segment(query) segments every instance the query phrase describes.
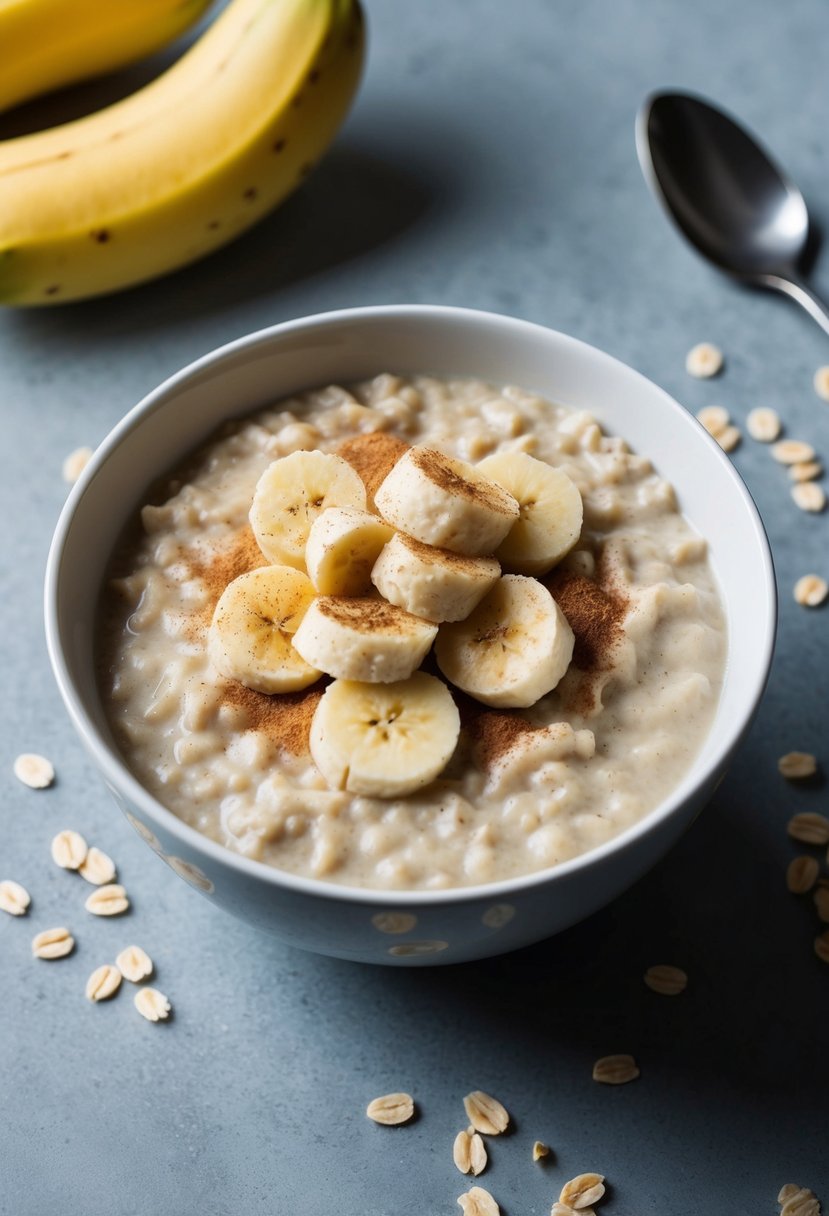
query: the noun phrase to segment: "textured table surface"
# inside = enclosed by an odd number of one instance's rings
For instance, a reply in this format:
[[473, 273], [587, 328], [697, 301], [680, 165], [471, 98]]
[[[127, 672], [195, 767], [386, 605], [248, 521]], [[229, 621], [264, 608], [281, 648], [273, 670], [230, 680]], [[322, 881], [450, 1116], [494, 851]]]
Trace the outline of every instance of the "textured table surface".
[[[786, 892], [787, 820], [798, 809], [826, 810], [826, 789], [788, 786], [777, 774], [776, 757], [792, 748], [827, 755], [828, 611], [796, 606], [791, 586], [806, 571], [829, 575], [829, 518], [799, 513], [768, 450], [746, 438], [734, 455], [770, 530], [781, 594], [780, 640], [769, 689], [756, 722], [716, 798], [670, 857], [615, 904], [565, 935], [512, 956], [458, 968], [392, 972], [297, 953], [217, 911], [155, 859], [111, 804], [64, 714], [46, 660], [39, 601], [46, 551], [64, 493], [60, 463], [75, 446], [97, 443], [127, 409], [167, 374], [220, 343], [272, 322], [327, 309], [372, 302], [444, 302], [508, 312], [551, 325], [607, 349], [672, 392], [689, 409], [724, 403], [739, 422], [753, 405], [775, 406], [789, 430], [829, 458], [829, 407], [813, 394], [812, 372], [829, 360], [829, 340], [786, 300], [743, 292], [718, 277], [683, 245], [648, 196], [633, 153], [633, 114], [649, 89], [686, 86], [715, 98], [759, 132], [802, 186], [819, 225], [829, 226], [826, 52], [829, 18], [817, 1], [670, 0], [367, 1], [372, 43], [363, 91], [335, 149], [301, 191], [257, 230], [209, 260], [165, 280], [99, 303], [0, 316], [2, 707], [0, 877], [18, 878], [35, 897], [27, 920], [0, 915], [0, 1212], [22, 1216], [168, 1213], [380, 1216], [451, 1213], [467, 1183], [451, 1165], [451, 1139], [464, 1123], [460, 1097], [476, 1086], [497, 1094], [514, 1115], [514, 1134], [494, 1142], [485, 1182], [508, 1216], [547, 1212], [563, 1181], [586, 1169], [608, 1175], [607, 1216], [760, 1216], [775, 1213], [778, 1188], [790, 1181], [813, 1188], [829, 1207], [827, 1124], [829, 971], [812, 953], [818, 923], [811, 904]], [[112, 855], [135, 902], [128, 920], [98, 921], [82, 911], [82, 885], [49, 861], [51, 835], [71, 825]], [[87, 974], [132, 939], [150, 951], [176, 1016], [166, 1027], [141, 1021], [126, 994], [94, 1007], [82, 995]], [[421, 1117], [407, 1129], [378, 1128], [362, 1116], [368, 1099], [398, 1087], [415, 1093]], [[11, 776], [13, 757], [31, 749], [52, 757], [59, 775], [52, 790], [33, 794]], [[67, 922], [79, 944], [72, 958], [50, 965], [30, 958], [32, 933]], [[636, 1083], [611, 1089], [590, 1080], [595, 1057], [633, 1051], [643, 1072]], [[693, 381], [683, 369], [686, 350], [703, 339], [723, 347], [728, 367], [716, 382]], [[651, 962], [678, 963], [691, 976], [686, 994], [672, 1001], [647, 991], [640, 976]], [[56, 112], [53, 105], [4, 121], [0, 135]], [[814, 285], [829, 295], [829, 250], [816, 264]], [[529, 1155], [536, 1137], [555, 1149], [543, 1169]]]

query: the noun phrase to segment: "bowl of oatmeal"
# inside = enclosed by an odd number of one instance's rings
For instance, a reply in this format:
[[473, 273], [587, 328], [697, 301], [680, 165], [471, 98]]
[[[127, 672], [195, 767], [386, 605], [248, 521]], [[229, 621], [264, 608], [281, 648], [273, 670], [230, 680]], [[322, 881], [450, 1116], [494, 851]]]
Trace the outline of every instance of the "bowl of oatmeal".
[[129, 413], [101, 445], [69, 497], [53, 541], [46, 577], [46, 640], [68, 713], [128, 821], [169, 868], [216, 903], [301, 947], [345, 958], [400, 965], [460, 962], [509, 950], [553, 934], [600, 908], [652, 866], [693, 820], [719, 782], [762, 697], [773, 648], [776, 606], [770, 551], [755, 507], [729, 460], [692, 417], [655, 385], [605, 354], [562, 334], [512, 318], [451, 307], [393, 306], [349, 310], [288, 322], [231, 343], [172, 376]]

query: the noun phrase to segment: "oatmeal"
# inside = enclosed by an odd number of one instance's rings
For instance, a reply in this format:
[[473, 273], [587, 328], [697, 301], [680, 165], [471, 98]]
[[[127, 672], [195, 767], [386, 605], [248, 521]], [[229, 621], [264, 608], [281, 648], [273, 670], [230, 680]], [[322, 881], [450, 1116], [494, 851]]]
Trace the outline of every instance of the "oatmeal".
[[[705, 545], [679, 513], [671, 486], [620, 438], [605, 436], [591, 414], [556, 406], [524, 390], [471, 381], [383, 375], [348, 389], [333, 386], [303, 394], [227, 427], [161, 487], [119, 550], [104, 598], [101, 653], [102, 689], [114, 737], [146, 788], [185, 822], [226, 847], [284, 870], [347, 885], [385, 889], [438, 889], [493, 881], [551, 867], [609, 840], [647, 815], [682, 778], [706, 736], [716, 708], [725, 662], [725, 624]], [[367, 743], [366, 722], [387, 741], [382, 757]]]

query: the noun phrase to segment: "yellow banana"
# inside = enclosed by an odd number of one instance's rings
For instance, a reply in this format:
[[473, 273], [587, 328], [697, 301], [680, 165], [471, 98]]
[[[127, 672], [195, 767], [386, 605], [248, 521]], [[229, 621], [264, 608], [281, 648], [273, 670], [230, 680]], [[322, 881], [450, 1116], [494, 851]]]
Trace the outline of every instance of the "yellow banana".
[[0, 0], [0, 45], [3, 49], [3, 68], [0, 74], [0, 110], [5, 110], [35, 96], [90, 77], [114, 70], [150, 54], [174, 39], [201, 16], [211, 0], [120, 0], [104, 3], [99, 0]]
[[53, 129], [0, 143], [0, 304], [29, 305], [56, 303], [113, 291], [157, 276], [216, 250], [264, 216], [302, 181], [335, 135], [357, 87], [362, 62], [363, 22], [359, 0], [234, 0], [179, 61], [144, 89], [98, 113]]

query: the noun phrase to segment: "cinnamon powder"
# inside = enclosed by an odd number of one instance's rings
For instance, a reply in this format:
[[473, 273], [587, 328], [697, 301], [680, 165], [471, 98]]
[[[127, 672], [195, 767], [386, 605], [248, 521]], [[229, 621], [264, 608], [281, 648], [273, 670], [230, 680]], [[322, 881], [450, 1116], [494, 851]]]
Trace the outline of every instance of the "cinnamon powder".
[[545, 583], [570, 624], [575, 637], [573, 660], [575, 666], [585, 672], [591, 673], [608, 669], [611, 663], [611, 653], [622, 635], [622, 622], [628, 607], [628, 602], [623, 596], [582, 575], [563, 570], [555, 570]]
[[377, 431], [346, 440], [337, 447], [336, 452], [352, 466], [365, 484], [369, 508], [373, 508], [375, 493], [385, 478], [403, 454], [409, 450], [409, 445], [402, 440], [384, 432]]
[[[267, 694], [248, 688], [237, 681], [230, 680], [223, 684], [222, 699], [224, 704], [245, 709], [248, 717], [246, 729], [263, 731], [278, 748], [299, 756], [307, 753], [311, 722], [323, 691], [322, 680], [309, 688], [296, 692], [277, 694]], [[200, 631], [209, 623], [218, 600], [229, 583], [246, 572], [270, 564], [259, 548], [250, 525], [245, 525], [237, 534], [230, 546], [205, 562], [192, 555], [188, 561], [192, 575], [203, 580], [209, 592], [208, 603], [198, 616]]]

